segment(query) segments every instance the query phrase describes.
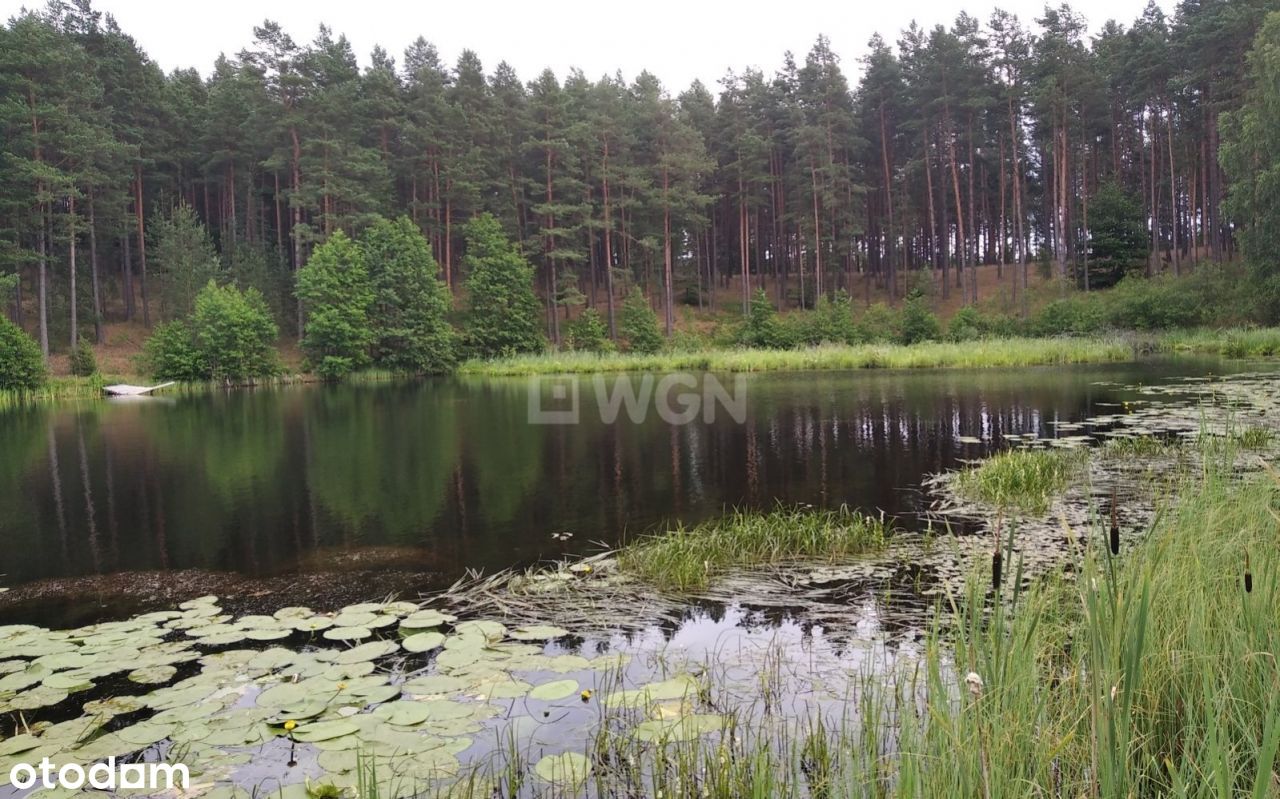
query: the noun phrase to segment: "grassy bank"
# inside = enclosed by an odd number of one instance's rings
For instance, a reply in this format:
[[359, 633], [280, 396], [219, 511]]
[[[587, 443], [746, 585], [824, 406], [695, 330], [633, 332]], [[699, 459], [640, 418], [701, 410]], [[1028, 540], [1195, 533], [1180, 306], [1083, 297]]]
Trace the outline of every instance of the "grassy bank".
[[1142, 336], [1137, 334], [1100, 337], [994, 338], [962, 342], [928, 342], [911, 345], [883, 344], [851, 345], [826, 345], [797, 349], [713, 349], [697, 351], [676, 351], [653, 354], [558, 352], [463, 363], [460, 373], [497, 376], [643, 371], [702, 371], [749, 372], [823, 370], [1009, 367], [1122, 362], [1133, 360], [1142, 353], [1199, 354], [1227, 357], [1268, 357], [1280, 354], [1280, 328], [1251, 330], [1201, 330]]
[[733, 568], [776, 564], [796, 560], [831, 560], [877, 549], [884, 545], [888, 526], [884, 520], [844, 509], [838, 511], [779, 510], [768, 513], [739, 512], [689, 528], [680, 527], [664, 533], [644, 538], [619, 551], [619, 568], [667, 590], [686, 591], [705, 587], [715, 576]]
[[659, 353], [651, 355], [630, 354], [552, 353], [464, 363], [460, 371], [465, 374], [518, 376], [540, 374], [643, 371], [711, 371], [746, 372], [824, 370], [1000, 367], [1115, 362], [1133, 359], [1134, 348], [1119, 337], [1091, 339], [995, 339], [958, 343], [931, 342], [912, 345], [828, 345], [792, 350], [752, 349], [716, 349], [704, 351]]

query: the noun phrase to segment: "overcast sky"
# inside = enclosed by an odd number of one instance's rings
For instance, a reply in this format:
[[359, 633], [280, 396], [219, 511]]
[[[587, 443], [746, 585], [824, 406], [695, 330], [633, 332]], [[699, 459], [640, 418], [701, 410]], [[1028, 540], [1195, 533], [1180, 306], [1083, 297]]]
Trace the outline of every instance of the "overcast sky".
[[[218, 0], [208, 4], [185, 0], [96, 0], [95, 7], [112, 15], [165, 70], [193, 66], [207, 75], [219, 52], [233, 54], [252, 43], [252, 28], [266, 17], [279, 21], [298, 43], [312, 40], [321, 22], [349, 38], [363, 65], [372, 46], [380, 44], [400, 60], [404, 47], [420, 34], [436, 45], [444, 59], [451, 64], [465, 47], [478, 52], [487, 71], [506, 59], [526, 82], [548, 65], [562, 78], [570, 67], [581, 67], [591, 79], [620, 69], [629, 80], [644, 68], [656, 75], [675, 93], [698, 77], [712, 88], [727, 70], [755, 66], [771, 74], [789, 49], [801, 60], [821, 32], [827, 34], [853, 82], [868, 39], [878, 30], [891, 43], [914, 18], [924, 26], [951, 22], [962, 8], [985, 22], [994, 4], [991, 0], [960, 4], [927, 0], [783, 0], [779, 2], [708, 0], [652, 0], [630, 3], [602, 0], [554, 0], [550, 2], [499, 0], [418, 0], [414, 2], [384, 2], [380, 0]], [[1093, 31], [1112, 16], [1127, 25], [1141, 13], [1147, 0], [1077, 0], [1071, 5], [1086, 16]], [[999, 4], [1029, 24], [1041, 13], [1045, 0], [1004, 0]], [[24, 6], [40, 6], [43, 0], [0, 0], [0, 9], [6, 19]], [[1161, 0], [1167, 14], [1174, 0]]]

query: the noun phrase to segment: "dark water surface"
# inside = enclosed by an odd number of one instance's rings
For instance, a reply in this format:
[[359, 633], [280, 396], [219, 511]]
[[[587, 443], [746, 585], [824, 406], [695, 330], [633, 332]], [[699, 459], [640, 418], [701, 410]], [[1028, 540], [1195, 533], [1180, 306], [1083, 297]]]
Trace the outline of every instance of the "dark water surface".
[[1130, 397], [1114, 384], [1157, 382], [1221, 370], [1221, 364], [1181, 360], [1115, 366], [974, 371], [790, 373], [747, 376], [745, 423], [726, 413], [676, 426], [651, 413], [637, 424], [624, 411], [614, 423], [605, 423], [588, 401], [577, 425], [529, 424], [529, 379], [446, 379], [409, 384], [281, 388], [126, 402], [103, 401], [0, 412], [0, 585], [11, 588], [38, 581], [132, 572], [203, 570], [251, 576], [359, 572], [367, 583], [356, 592], [380, 597], [386, 588], [366, 575], [394, 571], [424, 574], [423, 589], [448, 583], [469, 569], [492, 570], [614, 543], [672, 520], [696, 522], [735, 506], [766, 508], [778, 502], [881, 509], [909, 525], [929, 501], [918, 490], [923, 477], [1003, 446], [1003, 433], [1054, 435], [1053, 421], [1077, 421]]

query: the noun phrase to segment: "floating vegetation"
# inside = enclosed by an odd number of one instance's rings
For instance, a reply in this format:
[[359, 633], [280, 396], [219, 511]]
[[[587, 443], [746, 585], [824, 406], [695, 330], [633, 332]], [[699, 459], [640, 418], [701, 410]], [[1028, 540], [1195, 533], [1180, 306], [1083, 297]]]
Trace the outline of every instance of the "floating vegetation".
[[884, 545], [889, 528], [885, 520], [846, 509], [828, 511], [797, 508], [789, 510], [780, 509], [769, 513], [736, 512], [724, 518], [700, 524], [692, 528], [683, 527], [642, 539], [622, 549], [618, 554], [618, 565], [623, 572], [635, 575], [664, 589], [680, 591], [703, 588], [715, 577], [732, 568], [775, 564], [800, 560], [833, 560], [878, 549]]
[[1014, 510], [1033, 515], [1043, 515], [1055, 497], [1065, 490], [1072, 480], [1081, 473], [1088, 460], [1088, 454], [1082, 450], [1063, 448], [1050, 450], [1028, 449], [1014, 449], [999, 453], [972, 468], [960, 472], [955, 479], [955, 489], [961, 496], [984, 503], [1002, 510]]

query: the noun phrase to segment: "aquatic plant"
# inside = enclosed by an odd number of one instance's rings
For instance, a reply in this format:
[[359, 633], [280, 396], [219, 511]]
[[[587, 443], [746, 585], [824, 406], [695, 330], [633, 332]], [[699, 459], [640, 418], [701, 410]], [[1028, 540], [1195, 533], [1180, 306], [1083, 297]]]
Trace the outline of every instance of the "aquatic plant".
[[633, 542], [618, 552], [618, 564], [622, 571], [639, 577], [667, 590], [684, 591], [706, 587], [713, 578], [731, 568], [774, 564], [802, 559], [831, 560], [883, 547], [890, 526], [883, 518], [870, 516], [844, 508], [837, 510], [818, 510], [795, 508], [762, 513], [737, 511], [726, 517], [687, 528], [683, 526]]
[[1067, 488], [1074, 477], [1081, 473], [1088, 460], [1088, 453], [1078, 449], [1014, 449], [998, 453], [975, 467], [963, 470], [955, 475], [955, 487], [958, 494], [966, 499], [983, 503], [1002, 510], [1015, 510], [1034, 515], [1043, 515], [1055, 497]]

